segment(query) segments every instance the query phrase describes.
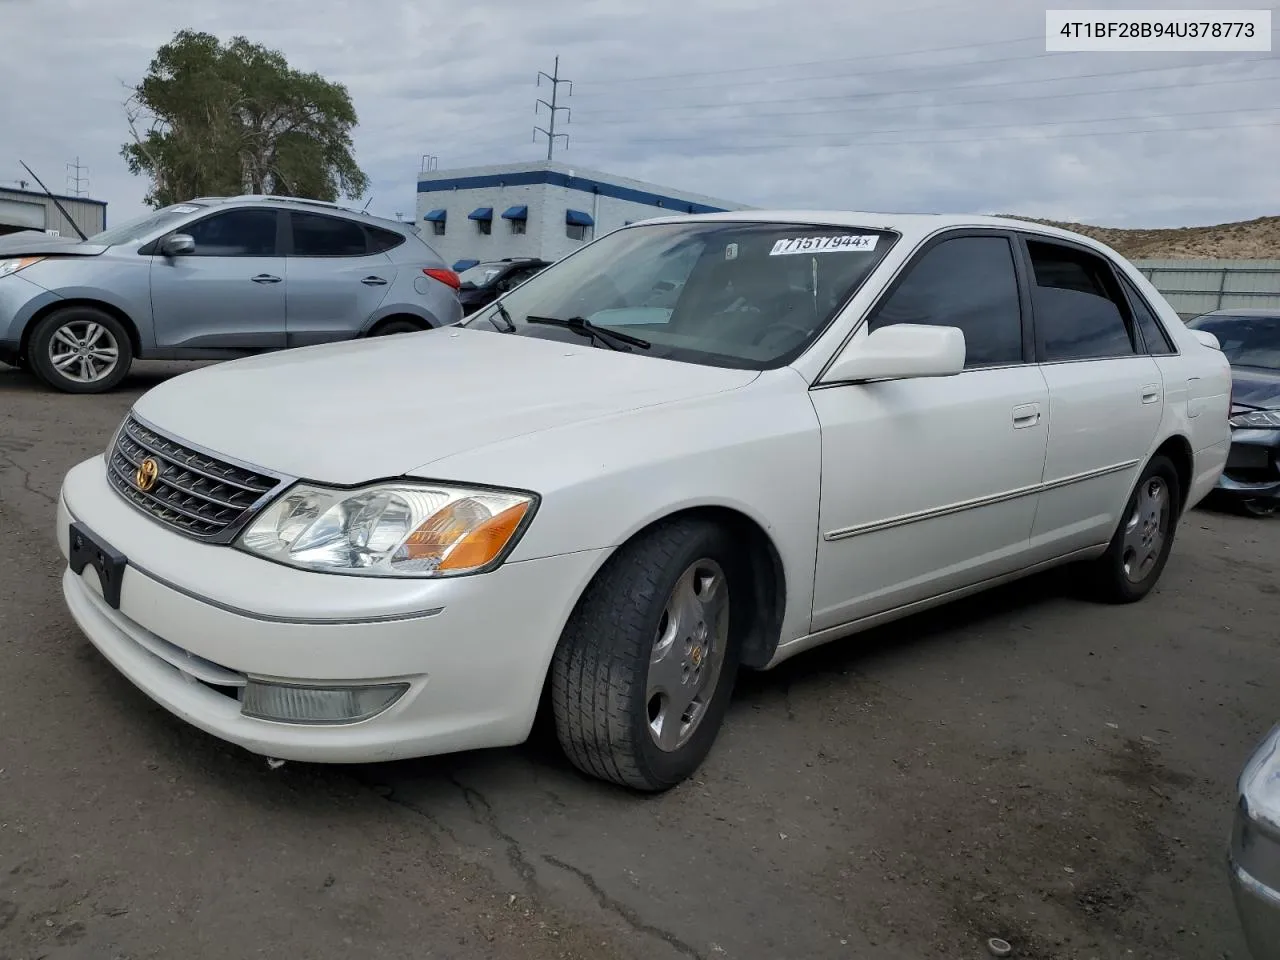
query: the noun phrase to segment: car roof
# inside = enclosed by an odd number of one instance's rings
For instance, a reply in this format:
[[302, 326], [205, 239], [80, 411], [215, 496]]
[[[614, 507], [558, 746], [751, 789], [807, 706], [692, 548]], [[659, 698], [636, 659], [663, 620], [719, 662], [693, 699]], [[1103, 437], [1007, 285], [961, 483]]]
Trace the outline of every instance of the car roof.
[[944, 229], [973, 227], [1013, 230], [1072, 241], [1119, 257], [1113, 249], [1085, 235], [1032, 221], [1010, 217], [970, 214], [939, 213], [933, 214], [860, 211], [782, 209], [777, 210], [751, 210], [663, 217], [642, 221], [632, 226], [694, 221], [719, 222], [750, 222], [826, 226], [881, 230], [899, 233], [907, 240], [915, 242]]

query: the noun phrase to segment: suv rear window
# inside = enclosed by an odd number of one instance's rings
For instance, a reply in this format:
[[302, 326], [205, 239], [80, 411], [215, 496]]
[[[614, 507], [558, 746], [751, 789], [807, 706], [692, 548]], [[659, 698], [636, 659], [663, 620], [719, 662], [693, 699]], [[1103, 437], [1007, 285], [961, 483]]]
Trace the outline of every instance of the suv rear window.
[[396, 232], [366, 225], [365, 229], [369, 239], [369, 253], [375, 253], [386, 252], [404, 243], [406, 237]]

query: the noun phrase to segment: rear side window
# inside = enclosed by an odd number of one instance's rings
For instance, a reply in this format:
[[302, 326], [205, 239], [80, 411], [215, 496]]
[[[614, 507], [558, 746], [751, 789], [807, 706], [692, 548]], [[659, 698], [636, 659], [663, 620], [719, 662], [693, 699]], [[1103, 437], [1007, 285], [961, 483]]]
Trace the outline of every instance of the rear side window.
[[369, 252], [363, 225], [346, 219], [315, 214], [290, 212], [293, 237], [293, 255], [309, 257], [355, 257], [364, 256]]
[[1168, 355], [1176, 352], [1171, 340], [1161, 324], [1147, 304], [1134, 284], [1126, 278], [1122, 277], [1121, 281], [1129, 298], [1132, 308], [1135, 322], [1141, 333], [1148, 353], [1154, 355]]
[[365, 226], [369, 239], [368, 249], [370, 253], [386, 252], [398, 246], [404, 242], [404, 236], [393, 231], [381, 229], [376, 227]]
[[246, 208], [219, 213], [192, 224], [183, 231], [193, 238], [195, 246], [191, 256], [214, 257], [267, 257], [276, 255], [277, 214], [274, 210]]
[[1098, 256], [1076, 248], [1035, 240], [1027, 240], [1033, 275], [1032, 299], [1037, 336], [1041, 344], [1042, 360], [1046, 362], [1120, 357], [1135, 354], [1135, 345], [1127, 323], [1124, 299], [1110, 266]]
[[959, 327], [965, 334], [966, 368], [1022, 363], [1023, 359], [1021, 312], [1013, 255], [1009, 240], [996, 236], [969, 236], [944, 240], [925, 252], [869, 320], [869, 329], [904, 323]]

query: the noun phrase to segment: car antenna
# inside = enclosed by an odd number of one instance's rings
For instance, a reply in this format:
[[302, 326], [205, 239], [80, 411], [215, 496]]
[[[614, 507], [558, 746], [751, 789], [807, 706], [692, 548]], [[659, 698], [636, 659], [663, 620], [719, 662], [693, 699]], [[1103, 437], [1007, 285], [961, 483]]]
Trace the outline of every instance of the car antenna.
[[72, 227], [79, 236], [82, 241], [87, 241], [88, 237], [84, 234], [76, 223], [60, 202], [34, 172], [25, 162], [19, 161], [21, 165], [33, 178], [39, 186], [43, 189], [45, 193], [53, 202], [63, 217]]

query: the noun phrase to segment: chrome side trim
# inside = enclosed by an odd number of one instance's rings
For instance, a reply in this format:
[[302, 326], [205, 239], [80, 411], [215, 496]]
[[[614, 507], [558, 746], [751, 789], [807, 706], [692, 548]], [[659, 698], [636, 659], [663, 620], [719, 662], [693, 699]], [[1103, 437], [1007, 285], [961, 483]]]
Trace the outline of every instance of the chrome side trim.
[[938, 507], [834, 530], [823, 534], [824, 540], [831, 542], [951, 515], [973, 509], [999, 504], [1124, 471], [1140, 464], [1140, 460], [1135, 459], [1049, 481], [1017, 488], [997, 494], [974, 498]]

